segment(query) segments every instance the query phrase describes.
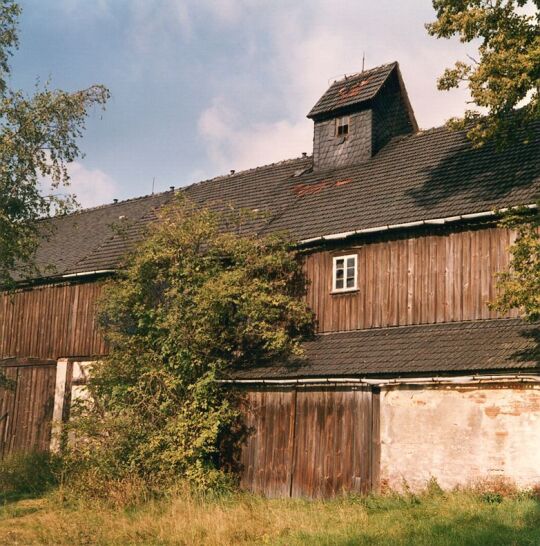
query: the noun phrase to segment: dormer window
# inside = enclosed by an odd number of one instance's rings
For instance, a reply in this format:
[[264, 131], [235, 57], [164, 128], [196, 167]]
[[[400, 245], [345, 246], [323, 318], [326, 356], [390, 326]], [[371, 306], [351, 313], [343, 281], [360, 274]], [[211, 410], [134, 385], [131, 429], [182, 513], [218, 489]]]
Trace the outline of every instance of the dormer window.
[[337, 293], [357, 290], [357, 254], [352, 255], [338, 256], [333, 258], [333, 275], [332, 292]]
[[336, 136], [345, 136], [349, 134], [349, 116], [345, 116], [337, 118], [336, 119]]

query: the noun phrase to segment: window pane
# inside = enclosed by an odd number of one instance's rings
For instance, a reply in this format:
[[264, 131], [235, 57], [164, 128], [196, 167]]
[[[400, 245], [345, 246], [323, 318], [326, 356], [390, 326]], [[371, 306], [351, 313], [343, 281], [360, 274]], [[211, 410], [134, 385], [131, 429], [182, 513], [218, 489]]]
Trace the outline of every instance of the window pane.
[[355, 261], [356, 261], [354, 257], [352, 257], [347, 259], [347, 267], [350, 268], [355, 266]]
[[343, 289], [344, 285], [344, 280], [342, 279], [336, 279], [336, 289]]
[[355, 274], [355, 268], [353, 267], [347, 269], [347, 275], [348, 279], [349, 277], [354, 278]]
[[355, 277], [351, 278], [348, 277], [346, 282], [347, 284], [347, 288], [354, 288], [354, 278]]
[[336, 270], [336, 278], [339, 279], [343, 279], [344, 275], [344, 271], [343, 269], [340, 269]]
[[344, 266], [344, 259], [339, 259], [337, 260], [336, 261], [336, 269], [339, 268], [343, 268]]

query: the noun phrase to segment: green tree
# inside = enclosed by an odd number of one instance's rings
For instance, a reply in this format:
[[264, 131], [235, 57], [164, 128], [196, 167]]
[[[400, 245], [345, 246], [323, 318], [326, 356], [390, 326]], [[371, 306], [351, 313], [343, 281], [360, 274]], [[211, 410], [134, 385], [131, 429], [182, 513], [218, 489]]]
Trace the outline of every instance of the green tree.
[[[533, 131], [537, 131], [540, 112], [540, 0], [432, 0], [438, 20], [427, 25], [428, 33], [439, 38], [450, 38], [457, 35], [464, 42], [478, 42], [479, 57], [468, 62], [458, 61], [453, 68], [446, 69], [438, 84], [440, 90], [449, 90], [467, 82], [473, 105], [484, 111], [467, 110], [463, 118], [450, 120], [451, 127], [467, 130], [467, 135], [476, 147], [493, 141], [498, 145], [526, 145]], [[540, 320], [540, 218], [537, 210], [517, 210], [505, 215], [502, 225], [517, 231], [517, 239], [510, 249], [511, 257], [509, 269], [499, 275], [498, 290], [499, 296], [490, 306], [503, 312], [519, 307], [525, 318], [533, 321]]]
[[238, 431], [238, 406], [233, 390], [221, 387], [217, 379], [226, 378], [231, 369], [277, 362], [284, 363], [301, 356], [301, 342], [313, 333], [314, 319], [305, 302], [305, 280], [301, 263], [291, 243], [285, 238], [276, 235], [265, 237], [241, 235], [249, 218], [238, 212], [217, 213], [194, 205], [180, 197], [177, 201], [162, 210], [143, 242], [129, 259], [120, 277], [109, 284], [102, 299], [100, 319], [110, 345], [110, 355], [92, 370], [89, 387], [93, 402], [82, 409], [80, 417], [74, 421], [75, 438], [71, 450], [79, 484], [84, 483], [80, 469], [100, 478], [94, 483], [106, 483], [111, 480], [136, 477], [146, 482], [157, 480], [160, 486], [183, 478], [200, 488], [213, 487], [230, 479], [219, 465], [220, 446]]
[[[477, 59], [470, 58], [470, 62], [458, 61], [453, 68], [447, 68], [437, 84], [440, 90], [454, 89], [464, 82], [468, 85], [472, 102], [485, 113], [472, 109], [466, 111], [463, 118], [450, 120], [450, 125], [460, 129], [467, 128], [467, 133], [474, 145], [479, 146], [491, 140], [503, 145], [517, 138], [527, 140], [527, 133], [520, 129], [528, 127], [529, 122], [540, 118], [540, 1], [516, 0], [432, 0], [438, 20], [427, 25], [428, 33], [439, 38], [449, 38], [457, 35], [462, 42], [479, 42]], [[535, 11], [535, 15], [528, 15], [526, 11]]]
[[498, 286], [498, 298], [493, 302], [492, 307], [502, 312], [507, 312], [515, 308], [520, 309], [524, 318], [532, 322], [540, 321], [540, 216], [537, 211], [520, 210], [507, 215], [501, 226], [513, 229], [517, 232], [516, 242], [510, 247], [511, 259], [509, 269], [499, 275]]
[[[40, 237], [48, 234], [39, 228], [38, 220], [70, 209], [76, 204], [73, 196], [60, 194], [60, 188], [69, 184], [68, 164], [81, 155], [77, 142], [85, 127], [85, 121], [90, 107], [94, 105], [103, 106], [109, 97], [109, 91], [99, 84], [74, 92], [50, 89], [48, 85], [42, 86], [37, 85], [33, 94], [29, 95], [20, 90], [11, 88], [9, 80], [10, 72], [9, 60], [18, 45], [17, 25], [21, 10], [14, 0], [0, 0], [0, 286], [9, 285], [13, 280], [13, 272], [16, 267], [20, 274], [29, 274], [36, 270], [34, 256]], [[50, 180], [50, 188], [41, 188], [41, 181]]]

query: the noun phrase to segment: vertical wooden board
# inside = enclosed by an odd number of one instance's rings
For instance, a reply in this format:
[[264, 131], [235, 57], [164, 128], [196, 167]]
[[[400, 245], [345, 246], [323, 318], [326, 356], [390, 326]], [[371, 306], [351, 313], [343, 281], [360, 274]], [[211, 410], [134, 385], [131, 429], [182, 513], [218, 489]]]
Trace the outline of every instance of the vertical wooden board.
[[291, 484], [291, 497], [298, 497], [302, 496], [302, 485], [304, 481], [305, 459], [307, 458], [308, 450], [305, 444], [306, 438], [306, 422], [308, 415], [307, 406], [308, 400], [303, 389], [297, 391], [296, 406], [295, 410], [296, 414], [295, 439], [293, 454], [292, 468], [293, 468]]
[[438, 301], [438, 284], [439, 276], [437, 255], [438, 249], [438, 243], [439, 237], [435, 235], [429, 236], [429, 253], [428, 276], [429, 281], [428, 298], [427, 323], [432, 323], [436, 322], [436, 313]]
[[59, 285], [51, 285], [19, 290], [11, 294], [0, 292], [0, 358], [29, 356], [46, 359], [70, 355], [94, 355], [106, 353], [106, 346], [98, 328], [95, 318], [95, 303], [101, 291], [102, 282], [90, 282], [85, 284]]
[[400, 240], [398, 259], [398, 275], [397, 298], [398, 317], [397, 324], [400, 325], [407, 325], [408, 309], [408, 251], [409, 247], [407, 239]]
[[[317, 435], [312, 444], [313, 460], [311, 481], [312, 479], [312, 489], [311, 496], [315, 498], [322, 497], [325, 483], [323, 474], [324, 456], [324, 445], [325, 439], [322, 435]], [[327, 420], [329, 415], [327, 405], [328, 391], [324, 390], [319, 393], [311, 393], [312, 396], [317, 396], [317, 402], [314, 404], [316, 413], [316, 431], [325, 430], [328, 425]]]
[[490, 288], [492, 283], [491, 272], [491, 261], [496, 258], [491, 252], [491, 229], [487, 229], [478, 231], [480, 239], [480, 257], [481, 279], [481, 289], [480, 287], [481, 299], [480, 318], [487, 319], [490, 314], [488, 305], [490, 301]]
[[[344, 394], [342, 389], [336, 388], [334, 394], [334, 403], [332, 404], [333, 424], [335, 428], [334, 447], [334, 468], [332, 484], [333, 484], [333, 495], [341, 493], [344, 479], [343, 471], [345, 457], [344, 450], [346, 440], [344, 437], [344, 415], [345, 411], [344, 404]], [[321, 431], [323, 435], [327, 431]]]
[[465, 321], [466, 317], [474, 316], [473, 309], [471, 277], [472, 257], [472, 236], [471, 232], [466, 232], [463, 234], [462, 257], [462, 285], [461, 287], [462, 317]]
[[359, 250], [358, 257], [358, 265], [359, 269], [358, 274], [358, 286], [359, 290], [358, 295], [358, 305], [355, 329], [361, 329], [365, 328], [366, 322], [366, 301], [367, 279], [366, 247], [364, 244]]
[[296, 439], [291, 493], [293, 497], [304, 497], [313, 498], [334, 496], [353, 490], [369, 490], [370, 478], [370, 450], [371, 432], [370, 413], [365, 409], [366, 400], [371, 399], [364, 392], [346, 387], [300, 389], [297, 394]]
[[472, 316], [476, 317], [480, 317], [481, 301], [481, 279], [480, 250], [480, 242], [478, 232], [474, 231], [471, 234], [471, 282], [470, 291]]
[[373, 284], [374, 280], [374, 272], [373, 245], [367, 245], [365, 248], [366, 274], [365, 281], [365, 297], [364, 312], [365, 316], [364, 321], [364, 327], [367, 328], [373, 327], [374, 288]]
[[322, 316], [324, 317], [325, 331], [332, 331], [336, 329], [336, 324], [334, 320], [337, 311], [336, 307], [335, 298], [331, 296], [332, 284], [332, 257], [330, 253], [325, 253], [323, 262], [324, 266], [323, 271], [322, 269], [323, 275], [320, 285], [324, 287], [325, 295], [321, 309]]
[[414, 319], [416, 310], [415, 307], [415, 271], [416, 263], [415, 259], [416, 249], [416, 240], [412, 238], [407, 241], [407, 319], [405, 324], [414, 324]]
[[256, 444], [256, 450], [254, 456], [254, 488], [255, 492], [263, 492], [265, 485], [265, 443], [267, 431], [266, 427], [267, 413], [267, 391], [261, 391], [261, 402], [259, 408], [257, 427], [259, 432], [258, 435], [258, 440]]
[[259, 389], [246, 392], [246, 403], [243, 409], [246, 427], [251, 430], [241, 448], [240, 460], [242, 464], [240, 472], [240, 485], [244, 489], [272, 497], [280, 497], [289, 495], [290, 482], [292, 445], [291, 416], [293, 409], [294, 391], [290, 389]]
[[294, 469], [291, 492], [293, 497], [311, 496], [312, 492], [312, 482], [314, 455], [312, 448], [314, 436], [316, 428], [316, 412], [313, 411], [312, 398], [310, 390], [306, 389], [302, 389], [297, 392], [297, 402], [296, 411], [297, 415], [296, 426], [296, 441], [294, 459]]
[[307, 422], [302, 431], [306, 448], [303, 469], [301, 464], [296, 467], [303, 476], [303, 480], [308, 496], [313, 497], [316, 486], [316, 467], [318, 455], [318, 448], [320, 440], [320, 432], [321, 423], [324, 418], [322, 414], [324, 411], [320, 404], [320, 391], [313, 390], [308, 388], [304, 391], [307, 401]]
[[371, 409], [369, 421], [365, 421], [365, 426], [371, 426], [369, 437], [367, 439], [371, 447], [370, 462], [370, 482], [367, 488], [371, 491], [378, 492], [380, 487], [381, 444], [380, 437], [380, 388], [374, 388], [367, 398], [365, 403], [370, 404]]
[[390, 246], [389, 269], [389, 288], [387, 325], [397, 325], [399, 322], [398, 302], [399, 298], [398, 292], [399, 276], [400, 267], [401, 263], [399, 259], [400, 243], [399, 240]]
[[416, 262], [415, 267], [415, 301], [416, 313], [414, 323], [417, 324], [425, 322], [426, 313], [425, 309], [427, 297], [426, 268], [424, 264], [425, 257], [426, 239], [423, 237], [417, 239], [417, 249], [415, 257]]
[[257, 442], [260, 431], [258, 427], [258, 414], [260, 406], [260, 399], [261, 393], [257, 390], [242, 391], [241, 410], [243, 415], [246, 432], [246, 436], [245, 441], [241, 447], [240, 456], [240, 485], [243, 489], [250, 490], [254, 490], [254, 474], [255, 470], [254, 463]]
[[463, 248], [464, 238], [454, 234], [453, 241], [453, 255], [451, 260], [453, 265], [452, 284], [453, 295], [452, 300], [452, 312], [453, 320], [457, 321], [461, 321], [463, 316]]
[[371, 415], [370, 406], [371, 394], [366, 388], [358, 389], [356, 396], [356, 409], [355, 413], [357, 417], [355, 428], [359, 437], [358, 446], [359, 465], [357, 470], [360, 481], [358, 488], [361, 493], [368, 493], [370, 490], [371, 462], [371, 455], [369, 447], [371, 440]]
[[276, 420], [276, 414], [277, 410], [276, 403], [276, 395], [275, 391], [267, 391], [263, 394], [265, 395], [264, 408], [263, 441], [259, 444], [261, 449], [259, 453], [259, 488], [268, 492], [269, 496], [273, 495], [275, 487], [273, 472], [275, 445], [275, 440], [274, 436]]
[[55, 385], [55, 366], [48, 363], [43, 364], [3, 367], [7, 377], [15, 381], [15, 390], [3, 390], [0, 394], [0, 417], [6, 416], [0, 423], [0, 458], [16, 453], [23, 453], [38, 450], [47, 450], [49, 446]]
[[321, 438], [319, 444], [321, 452], [319, 457], [322, 462], [321, 466], [322, 468], [320, 478], [321, 482], [318, 497], [328, 497], [332, 495], [333, 489], [332, 478], [334, 470], [333, 450], [335, 430], [335, 426], [332, 409], [334, 391], [330, 389], [325, 389], [323, 393], [325, 401], [325, 414], [324, 433]]
[[447, 241], [449, 240], [449, 236], [438, 236], [436, 239], [436, 245], [437, 249], [436, 256], [437, 267], [436, 265], [435, 314], [434, 322], [444, 322], [448, 313], [448, 309], [447, 286], [448, 273], [447, 260]]
[[[13, 411], [15, 400], [15, 392], [10, 389], [0, 389], [0, 459], [9, 453], [9, 443], [11, 436], [11, 425], [13, 417]], [[9, 380], [16, 382], [17, 378], [17, 368], [4, 368], [4, 372]]]

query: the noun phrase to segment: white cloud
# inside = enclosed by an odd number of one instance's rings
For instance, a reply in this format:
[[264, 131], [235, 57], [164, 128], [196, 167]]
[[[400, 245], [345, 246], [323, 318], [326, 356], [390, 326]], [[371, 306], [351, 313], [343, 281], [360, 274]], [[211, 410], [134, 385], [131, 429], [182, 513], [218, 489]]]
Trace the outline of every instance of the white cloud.
[[205, 139], [208, 149], [209, 158], [214, 166], [221, 171], [245, 169], [301, 155], [304, 151], [310, 153], [312, 145], [311, 138], [311, 124], [307, 120], [296, 123], [283, 119], [267, 123], [259, 123], [255, 121], [250, 124], [246, 124], [240, 110], [227, 104], [224, 99], [214, 99], [212, 105], [203, 112], [200, 117], [198, 127], [200, 135]]
[[[169, 74], [174, 60], [190, 47], [202, 52], [211, 31], [211, 42], [224, 33], [224, 37], [241, 36], [243, 49], [231, 51], [230, 63], [235, 69], [215, 77], [194, 63], [194, 73], [202, 74], [208, 88], [215, 87], [215, 93], [199, 116], [198, 132], [208, 151], [209, 166], [206, 171], [241, 169], [295, 156], [312, 149], [312, 125], [304, 116], [325, 90], [332, 79], [361, 70], [364, 52], [367, 68], [395, 60], [399, 61], [411, 102], [420, 126], [424, 128], [439, 125], [464, 111], [469, 94], [464, 90], [445, 93], [436, 90], [437, 77], [456, 60], [475, 53], [474, 46], [460, 44], [458, 40], [438, 40], [427, 35], [424, 24], [435, 17], [430, 1], [414, 0], [404, 3], [397, 0], [380, 0], [368, 3], [355, 0], [307, 0], [262, 2], [254, 0], [129, 0], [125, 25], [126, 33], [136, 53], [131, 69], [140, 77], [147, 77], [149, 62], [162, 80]], [[97, 0], [96, 7], [88, 10], [107, 14], [117, 0]], [[68, 5], [87, 5], [81, 0], [63, 0]]]
[[78, 201], [84, 208], [95, 206], [111, 202], [118, 195], [119, 187], [115, 180], [108, 174], [99, 169], [88, 169], [81, 163], [77, 161], [69, 165], [69, 171], [71, 179], [71, 183], [67, 190], [70, 193], [75, 194]]
[[[465, 108], [468, 95], [465, 90], [443, 93], [436, 90], [436, 80], [445, 67], [464, 56], [465, 51], [474, 52], [474, 47], [467, 48], [457, 41], [438, 40], [428, 36], [423, 24], [435, 16], [430, 6], [417, 2], [399, 9], [396, 0], [381, 0], [368, 6], [360, 2], [343, 0], [337, 10], [334, 0], [312, 0], [307, 4], [275, 1], [269, 9], [261, 7], [257, 26], [252, 32], [262, 32], [271, 45], [265, 74], [273, 85], [273, 103], [279, 106], [280, 116], [264, 123], [257, 116], [259, 104], [269, 100], [260, 96], [260, 85], [249, 72], [231, 75], [238, 82], [228, 93], [222, 89], [199, 117], [198, 132], [207, 144], [209, 160], [219, 169], [244, 168], [297, 156], [303, 151], [312, 152], [312, 124], [304, 117], [333, 79], [361, 70], [363, 53], [366, 52], [366, 68], [396, 60], [400, 62], [407, 89], [420, 126], [425, 128], [442, 124], [450, 117], [461, 114]], [[248, 0], [228, 0], [214, 3], [213, 15], [233, 26], [248, 28], [253, 21], [252, 2]], [[240, 94], [237, 90], [251, 88], [253, 92]]]

